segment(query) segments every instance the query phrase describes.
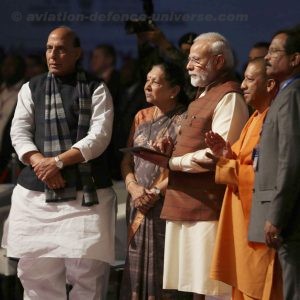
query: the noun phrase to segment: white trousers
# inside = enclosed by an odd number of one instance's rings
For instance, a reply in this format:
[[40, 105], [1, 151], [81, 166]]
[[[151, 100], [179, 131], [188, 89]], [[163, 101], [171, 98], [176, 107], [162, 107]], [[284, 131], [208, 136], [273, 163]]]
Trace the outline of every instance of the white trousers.
[[18, 275], [24, 288], [24, 300], [66, 300], [66, 283], [73, 285], [69, 295], [69, 300], [105, 300], [108, 286], [110, 265], [108, 263], [96, 260], [88, 259], [62, 258], [20, 258], [18, 265]]

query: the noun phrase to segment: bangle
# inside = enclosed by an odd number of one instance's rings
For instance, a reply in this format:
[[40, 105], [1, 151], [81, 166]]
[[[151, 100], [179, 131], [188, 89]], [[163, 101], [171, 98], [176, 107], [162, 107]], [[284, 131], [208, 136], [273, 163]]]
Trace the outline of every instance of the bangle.
[[133, 183], [137, 183], [137, 181], [135, 180], [129, 180], [126, 184], [126, 189], [128, 189], [129, 184], [135, 182]]

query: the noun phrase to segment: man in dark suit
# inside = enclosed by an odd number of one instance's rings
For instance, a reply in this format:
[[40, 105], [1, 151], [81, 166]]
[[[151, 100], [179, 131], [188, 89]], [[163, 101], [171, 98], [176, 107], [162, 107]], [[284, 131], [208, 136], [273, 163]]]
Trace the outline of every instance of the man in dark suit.
[[[300, 157], [299, 153], [300, 148], [300, 29], [288, 29], [275, 33], [265, 59], [267, 63], [267, 74], [280, 81], [280, 89], [278, 94], [271, 106], [263, 126], [261, 141], [254, 156], [254, 165], [256, 174], [249, 231], [249, 241], [255, 241], [264, 242], [270, 247], [277, 249], [283, 273], [284, 298], [288, 300], [300, 299]], [[258, 155], [258, 161], [255, 159]]]

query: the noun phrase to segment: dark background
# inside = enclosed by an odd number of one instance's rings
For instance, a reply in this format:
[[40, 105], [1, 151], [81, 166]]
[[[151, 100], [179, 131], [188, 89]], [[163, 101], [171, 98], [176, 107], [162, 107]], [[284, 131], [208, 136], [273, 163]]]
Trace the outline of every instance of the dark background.
[[[26, 53], [43, 51], [47, 35], [52, 28], [63, 24], [72, 27], [80, 36], [86, 55], [86, 62], [89, 53], [93, 47], [100, 43], [110, 43], [114, 45], [119, 55], [118, 65], [122, 64], [122, 57], [127, 55], [136, 56], [136, 40], [134, 35], [125, 35], [124, 24], [120, 19], [137, 14], [143, 14], [143, 2], [139, 0], [39, 0], [1, 0], [0, 9], [0, 18], [1, 26], [0, 45], [5, 51], [14, 50]], [[295, 25], [300, 22], [300, 5], [298, 0], [273, 1], [199, 0], [184, 0], [180, 1], [162, 0], [153, 0], [155, 17], [158, 25], [172, 42], [177, 45], [177, 41], [181, 35], [189, 31], [200, 33], [210, 31], [217, 31], [226, 36], [231, 43], [238, 57], [240, 70], [247, 59], [248, 51], [255, 42], [263, 40], [270, 40], [273, 33], [279, 29]]]

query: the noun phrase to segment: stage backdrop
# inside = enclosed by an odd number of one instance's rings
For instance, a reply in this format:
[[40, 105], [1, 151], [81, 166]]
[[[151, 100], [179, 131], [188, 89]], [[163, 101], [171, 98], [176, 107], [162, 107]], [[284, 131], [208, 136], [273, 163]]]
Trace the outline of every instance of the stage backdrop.
[[[46, 37], [51, 29], [60, 25], [69, 25], [78, 32], [87, 57], [93, 47], [99, 43], [110, 43], [114, 45], [121, 56], [128, 54], [136, 55], [136, 40], [134, 35], [126, 35], [124, 28], [125, 20], [134, 18], [145, 19], [145, 14], [143, 8], [143, 1], [139, 0], [50, 0], [25, 0], [1, 0], [0, 7], [0, 19], [1, 25], [0, 46], [6, 50], [14, 50], [26, 53], [40, 51], [44, 49]], [[252, 44], [258, 41], [269, 40], [274, 32], [282, 28], [292, 26], [300, 22], [299, 15], [300, 6], [298, 0], [282, 0], [280, 5], [273, 1], [201, 0], [153, 0], [153, 19], [171, 41], [176, 44], [180, 36], [189, 31], [200, 33], [210, 31], [215, 31], [225, 35], [229, 40], [238, 56], [240, 68], [247, 59], [247, 53]]]

